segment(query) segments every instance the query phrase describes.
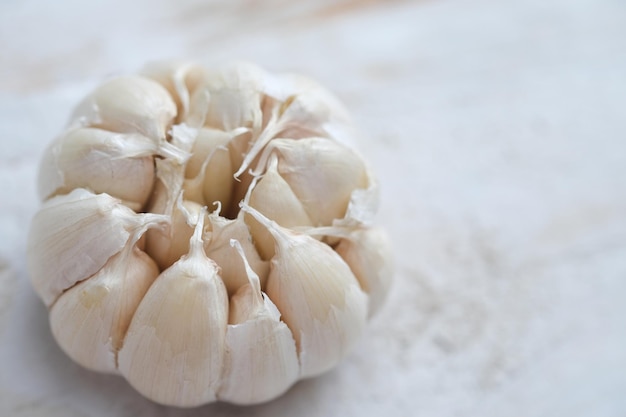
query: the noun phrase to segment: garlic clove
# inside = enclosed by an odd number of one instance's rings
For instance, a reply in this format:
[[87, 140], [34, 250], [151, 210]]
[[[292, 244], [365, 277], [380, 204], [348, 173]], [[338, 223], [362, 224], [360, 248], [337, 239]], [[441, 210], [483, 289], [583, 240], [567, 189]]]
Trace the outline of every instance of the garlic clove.
[[245, 127], [257, 131], [260, 127], [262, 118], [261, 109], [261, 90], [266, 73], [256, 65], [245, 63], [235, 63], [223, 68], [211, 71], [207, 71], [203, 82], [191, 97], [191, 105], [190, 118], [198, 117], [197, 113], [201, 113], [204, 118], [204, 125], [225, 131], [231, 131], [238, 128]]
[[232, 167], [229, 147], [228, 146], [233, 137], [232, 133], [227, 133], [220, 130], [209, 128], [200, 128], [192, 152], [192, 156], [187, 163], [185, 174], [186, 180], [184, 185], [186, 197], [205, 205], [210, 205], [217, 201], [220, 202], [224, 211], [229, 209], [233, 188]]
[[275, 255], [272, 259], [266, 288], [266, 292], [282, 314], [283, 320], [291, 330], [298, 348], [301, 367], [301, 377], [311, 377], [325, 372], [338, 363], [362, 332], [365, 325], [367, 313], [367, 296], [360, 288], [357, 280], [347, 264], [329, 246], [306, 235], [294, 233], [269, 220], [254, 209], [244, 204], [241, 209], [252, 215], [269, 230], [275, 241]]
[[322, 138], [307, 138], [298, 140], [288, 139], [274, 139], [269, 145], [259, 163], [260, 166], [265, 166], [265, 161], [274, 152], [278, 157], [278, 172], [285, 180], [301, 202], [314, 225], [319, 226], [331, 225], [333, 220], [343, 218], [346, 213], [352, 195], [355, 190], [368, 187], [368, 174], [363, 160], [351, 149], [335, 141]]
[[181, 194], [183, 185], [184, 164], [178, 162], [171, 159], [155, 159], [156, 173], [156, 180], [154, 185], [152, 194], [147, 206], [149, 212], [170, 215], [173, 213]]
[[89, 369], [102, 372], [117, 373], [117, 355], [133, 315], [139, 303], [152, 283], [159, 273], [158, 267], [149, 256], [134, 246], [128, 245], [124, 250], [111, 258], [95, 275], [64, 292], [50, 309], [50, 322], [52, 333], [62, 349], [76, 362]]
[[312, 236], [324, 236], [326, 241], [332, 241], [335, 245], [335, 250], [348, 265], [354, 274], [363, 290], [369, 295], [368, 310], [368, 317], [374, 316], [378, 311], [387, 297], [390, 287], [394, 271], [392, 250], [388, 236], [382, 228], [376, 227], [364, 227], [340, 227], [334, 226], [308, 229], [303, 232]]
[[107, 194], [95, 194], [84, 189], [75, 189], [69, 194], [55, 197], [45, 202], [33, 218], [28, 237], [27, 261], [33, 286], [46, 305], [50, 306], [62, 292], [99, 271], [111, 257], [120, 252], [129, 240], [131, 233], [156, 217], [163, 218], [153, 214], [137, 214]]
[[213, 204], [218, 201], [223, 205], [225, 211], [229, 210], [233, 189], [232, 167], [228, 147], [218, 147], [215, 151], [209, 158], [205, 170], [203, 186], [203, 192], [204, 200], [209, 204]]
[[155, 213], [171, 215], [178, 201], [183, 188], [185, 166], [191, 155], [190, 153], [195, 141], [197, 130], [182, 124], [173, 126], [171, 130], [171, 142], [162, 142], [159, 146], [159, 153], [163, 158], [155, 158], [156, 181], [154, 185], [154, 190], [148, 204], [148, 211]]
[[[253, 185], [248, 204], [267, 217], [285, 228], [314, 226], [300, 201], [293, 192], [289, 185], [277, 171], [278, 157], [273, 153], [269, 158], [268, 165], [262, 177]], [[268, 230], [251, 215], [245, 215], [245, 220], [248, 225], [256, 246], [262, 259], [269, 260], [274, 256], [274, 240]]]
[[234, 219], [227, 219], [219, 215], [219, 210], [208, 214], [209, 230], [205, 235], [205, 241], [204, 248], [207, 255], [221, 267], [221, 276], [230, 296], [248, 282], [246, 271], [241, 261], [234, 256], [230, 244], [231, 239], [239, 241], [251, 267], [260, 278], [262, 287], [265, 284], [269, 269], [269, 262], [262, 260], [255, 247], [247, 225], [244, 220], [244, 213], [242, 212]]
[[121, 134], [93, 128], [79, 128], [66, 133], [50, 145], [45, 153], [40, 166], [38, 181], [39, 197], [44, 200], [59, 194], [65, 194], [76, 188], [87, 188], [98, 194], [107, 193], [120, 200], [137, 212], [145, 205], [150, 195], [155, 176], [153, 155], [158, 153], [158, 146], [148, 138], [137, 134]]
[[263, 91], [266, 96], [277, 102], [285, 102], [291, 97], [305, 96], [297, 100], [303, 104], [299, 104], [300, 107], [309, 109], [310, 116], [316, 116], [320, 119], [325, 119], [332, 118], [346, 122], [349, 122], [351, 118], [348, 111], [339, 99], [332, 93], [318, 82], [304, 75], [287, 72], [275, 74], [267, 74], [264, 80]]
[[177, 259], [188, 251], [188, 243], [193, 231], [191, 224], [195, 223], [194, 215], [199, 212], [201, 206], [194, 202], [182, 199], [182, 192], [184, 165], [173, 159], [156, 159], [156, 173], [157, 179], [152, 197], [148, 205], [148, 211], [155, 213], [163, 214], [171, 217], [171, 223], [169, 227], [162, 229], [149, 229], [146, 234], [146, 251], [157, 263], [162, 270], [172, 265]]
[[185, 120], [189, 112], [190, 100], [191, 95], [202, 81], [204, 77], [205, 70], [200, 66], [194, 63], [177, 61], [163, 61], [149, 64], [141, 71], [141, 75], [151, 79], [157, 82], [166, 88], [176, 103], [178, 110], [177, 122]]
[[266, 76], [264, 86], [262, 130], [255, 141], [235, 174], [237, 178], [250, 167], [254, 166], [253, 162], [269, 142], [278, 137], [283, 138], [298, 139], [310, 137], [322, 137], [335, 139], [347, 144], [351, 143], [355, 133], [347, 111], [336, 97], [309, 78], [288, 74], [281, 75]]
[[333, 221], [333, 226], [348, 228], [356, 228], [366, 226], [370, 226], [374, 223], [376, 214], [378, 211], [380, 195], [379, 194], [379, 188], [377, 183], [368, 171], [367, 188], [358, 188], [353, 191], [350, 196], [350, 201], [346, 210], [344, 217]]
[[[287, 102], [290, 96], [295, 98], [284, 111], [276, 129], [281, 129], [279, 136], [283, 138], [297, 139], [314, 136], [320, 136], [334, 139], [346, 144], [353, 142], [355, 132], [351, 118], [348, 111], [337, 97], [317, 82], [307, 77], [297, 74], [286, 73], [276, 75], [277, 83], [283, 86], [283, 90], [289, 95], [283, 93], [280, 97], [280, 102]], [[271, 95], [275, 92], [266, 92]]]
[[299, 378], [299, 365], [295, 342], [290, 330], [280, 319], [280, 313], [266, 294], [262, 293], [259, 278], [249, 265], [239, 241], [230, 242], [235, 245], [243, 261], [249, 282], [241, 287], [231, 299], [229, 318], [226, 336], [226, 351], [222, 385], [218, 394], [219, 399], [238, 404], [253, 404], [267, 401], [281, 395]]
[[232, 138], [232, 134], [218, 129], [204, 127], [199, 129], [195, 142], [192, 149], [192, 154], [186, 165], [185, 174], [185, 178], [193, 178], [199, 175], [201, 172], [202, 167], [206, 160], [214, 153], [216, 149], [227, 147]]
[[[349, 230], [354, 230], [372, 226], [374, 223], [379, 204], [379, 186], [368, 170], [368, 179], [369, 187], [356, 189], [351, 194], [349, 203], [343, 218], [333, 220], [332, 226], [326, 227], [319, 227], [312, 229], [298, 228], [299, 231], [303, 231], [312, 236], [320, 236], [324, 242], [333, 247], [339, 243], [341, 235], [345, 237], [344, 231]], [[340, 234], [334, 233], [338, 230], [342, 230]], [[328, 233], [324, 232], [328, 228]]]
[[171, 222], [169, 226], [163, 229], [151, 229], [146, 234], [146, 246], [145, 251], [154, 259], [161, 270], [165, 270], [172, 265], [185, 254], [189, 251], [189, 241], [194, 231], [192, 224], [196, 223], [201, 211], [202, 206], [195, 202], [187, 200], [182, 200], [174, 209], [171, 215]]
[[176, 105], [167, 90], [157, 82], [141, 76], [123, 76], [109, 80], [99, 87], [83, 100], [75, 110], [71, 119], [71, 125], [77, 124], [80, 126], [95, 127], [121, 133], [138, 133], [158, 142], [165, 139], [168, 130], [176, 115]]
[[205, 215], [202, 211], [190, 242], [190, 252], [161, 274], [147, 292], [133, 317], [119, 354], [119, 370], [136, 390], [158, 403], [182, 407], [191, 407], [214, 401], [221, 382], [228, 314], [228, 300], [225, 288], [220, 278], [218, 265], [207, 257], [203, 251], [202, 232]]

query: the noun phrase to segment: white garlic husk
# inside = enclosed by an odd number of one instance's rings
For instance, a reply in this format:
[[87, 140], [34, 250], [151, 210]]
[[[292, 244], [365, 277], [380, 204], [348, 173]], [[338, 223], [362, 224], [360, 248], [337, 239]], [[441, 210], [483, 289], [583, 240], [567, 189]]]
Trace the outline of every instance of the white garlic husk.
[[268, 73], [254, 65], [239, 63], [211, 70], [185, 61], [149, 65], [137, 76], [123, 76], [106, 81], [79, 104], [63, 133], [46, 150], [40, 168], [38, 188], [43, 204], [32, 221], [28, 237], [28, 267], [34, 289], [47, 307], [53, 336], [70, 358], [88, 369], [121, 375], [140, 393], [158, 403], [188, 408], [216, 401], [251, 404], [268, 401], [284, 393], [299, 380], [326, 372], [345, 357], [387, 295], [392, 272], [390, 250], [384, 232], [375, 226], [379, 186], [360, 155], [347, 146], [355, 137], [352, 124], [340, 101], [316, 83], [298, 75]]

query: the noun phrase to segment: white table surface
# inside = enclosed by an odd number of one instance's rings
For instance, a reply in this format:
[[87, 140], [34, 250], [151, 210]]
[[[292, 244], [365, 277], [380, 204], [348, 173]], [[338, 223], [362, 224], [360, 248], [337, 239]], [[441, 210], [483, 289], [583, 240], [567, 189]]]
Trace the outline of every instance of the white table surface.
[[[0, 416], [486, 416], [625, 416], [626, 406], [626, 2], [619, 0], [544, 0], [304, 1], [84, 1], [4, 0], [0, 2], [0, 378]], [[363, 133], [358, 146], [376, 170], [384, 188], [379, 221], [389, 229], [395, 246], [397, 273], [389, 301], [354, 352], [335, 371], [298, 384], [282, 398], [267, 404], [244, 408], [220, 404], [187, 410], [158, 406], [139, 396], [121, 378], [90, 373], [71, 362], [57, 347], [49, 332], [46, 311], [30, 288], [24, 266], [26, 229], [38, 204], [34, 186], [37, 162], [46, 143], [59, 132], [74, 104], [108, 74], [137, 71], [146, 61], [174, 57], [194, 58], [209, 64], [245, 58], [273, 70], [297, 70], [318, 79], [344, 99]]]

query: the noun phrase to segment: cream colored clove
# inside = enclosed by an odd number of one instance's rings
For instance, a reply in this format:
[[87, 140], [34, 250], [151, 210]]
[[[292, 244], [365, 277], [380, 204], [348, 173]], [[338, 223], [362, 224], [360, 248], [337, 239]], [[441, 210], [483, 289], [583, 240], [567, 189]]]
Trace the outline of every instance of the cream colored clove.
[[266, 294], [261, 291], [261, 284], [258, 276], [248, 264], [244, 250], [237, 240], [231, 240], [231, 245], [235, 247], [245, 268], [248, 283], [240, 287], [230, 302], [229, 324], [226, 335], [226, 350], [222, 385], [218, 393], [218, 399], [238, 404], [253, 404], [268, 401], [280, 395], [296, 382], [300, 375], [299, 363], [294, 339], [290, 330], [280, 319], [280, 312]]
[[233, 294], [243, 285], [248, 284], [248, 275], [243, 263], [233, 255], [233, 251], [230, 245], [231, 240], [237, 240], [240, 244], [250, 266], [260, 278], [261, 286], [265, 285], [269, 269], [269, 263], [261, 258], [256, 249], [242, 212], [234, 219], [227, 219], [219, 215], [220, 208], [208, 215], [208, 222], [210, 226], [205, 234], [205, 250], [207, 255], [221, 266], [223, 280], [229, 293]]
[[119, 354], [119, 369], [133, 387], [143, 394], [162, 404], [186, 407], [195, 406], [214, 401], [220, 386], [225, 346], [225, 337], [228, 318], [228, 300], [225, 287], [221, 279], [219, 266], [204, 254], [202, 235], [205, 213], [201, 212], [189, 245], [189, 252], [159, 276], [146, 294], [133, 317]]
[[312, 223], [317, 226], [327, 226], [332, 224], [333, 220], [344, 217], [353, 192], [358, 189], [368, 188], [368, 179], [366, 167], [362, 159], [352, 150], [338, 142], [325, 138], [316, 138], [296, 139], [274, 139], [266, 149], [259, 163], [261, 167], [266, 165], [265, 161], [273, 154], [277, 155], [277, 172], [281, 175], [298, 198], [307, 212]]
[[[267, 166], [263, 175], [250, 186], [251, 190], [249, 198], [249, 204], [265, 216], [273, 220], [283, 227], [289, 228], [296, 227], [312, 227], [313, 223], [304, 208], [302, 203], [294, 193], [289, 184], [278, 172], [278, 157], [273, 153], [269, 159]], [[251, 215], [247, 214], [245, 218], [260, 255], [263, 259], [268, 260], [274, 256], [275, 243], [269, 231]]]
[[38, 187], [40, 199], [45, 200], [56, 195], [65, 194], [76, 188], [86, 188], [96, 193], [107, 193], [123, 202], [135, 211], [140, 211], [149, 198], [155, 178], [154, 155], [159, 154], [159, 147], [157, 143], [139, 134], [121, 134], [94, 128], [80, 128], [67, 132], [49, 146], [45, 153], [39, 170]]
[[177, 110], [175, 102], [165, 88], [156, 82], [147, 78], [139, 76], [122, 76], [108, 81], [99, 87], [79, 104], [70, 120], [70, 126], [96, 127], [119, 133], [138, 133], [156, 141], [165, 140], [167, 131], [175, 118]]
[[98, 272], [111, 257], [119, 253], [128, 243], [133, 232], [143, 227], [147, 222], [153, 222], [155, 217], [163, 218], [154, 214], [137, 214], [124, 205], [118, 200], [106, 194], [95, 194], [84, 189], [75, 189], [70, 194], [55, 197], [45, 202], [32, 221], [28, 239], [27, 260], [33, 286], [46, 305], [50, 307], [64, 291]]
[[187, 163], [185, 173], [186, 180], [183, 186], [186, 197], [203, 205], [211, 206], [214, 202], [219, 202], [225, 211], [229, 210], [234, 186], [232, 179], [233, 171], [229, 145], [235, 135], [220, 130], [208, 128], [200, 128], [192, 150], [192, 155]]
[[158, 267], [150, 257], [131, 243], [119, 253], [111, 258], [96, 274], [65, 291], [50, 309], [50, 324], [53, 335], [63, 350], [74, 360], [86, 368], [102, 372], [117, 373], [117, 355], [125, 336], [131, 319], [144, 295], [159, 273]]
[[291, 330], [297, 343], [301, 367], [301, 376], [306, 377], [318, 375], [330, 369], [344, 356], [363, 330], [366, 320], [367, 296], [359, 287], [357, 280], [346, 263], [327, 245], [307, 235], [295, 233], [276, 224], [246, 204], [242, 208], [268, 229], [275, 241], [275, 254], [271, 261], [270, 271], [266, 288], [266, 292], [281, 312], [285, 322]]

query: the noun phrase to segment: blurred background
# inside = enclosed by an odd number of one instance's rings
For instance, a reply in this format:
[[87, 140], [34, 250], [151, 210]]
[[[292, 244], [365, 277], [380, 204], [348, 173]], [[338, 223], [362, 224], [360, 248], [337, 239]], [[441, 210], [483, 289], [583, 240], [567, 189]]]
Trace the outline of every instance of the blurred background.
[[[0, 0], [0, 346], [0, 416], [431, 416], [625, 416], [626, 410], [626, 2], [619, 0], [579, 0], [255, 1], [129, 0], [90, 1]], [[218, 403], [191, 411], [160, 407], [140, 397], [120, 378], [91, 373], [74, 364], [60, 351], [49, 332], [46, 311], [28, 285], [24, 258], [27, 227], [36, 208], [35, 181], [38, 160], [46, 144], [61, 130], [73, 106], [106, 76], [137, 71], [149, 60], [186, 57], [209, 65], [248, 59], [270, 70], [302, 72], [320, 81], [345, 101], [362, 133], [357, 145], [376, 171], [383, 188], [379, 222], [388, 228], [395, 247], [396, 279], [386, 308], [376, 317], [359, 346], [338, 368], [319, 378], [301, 382], [279, 400], [246, 409]]]

